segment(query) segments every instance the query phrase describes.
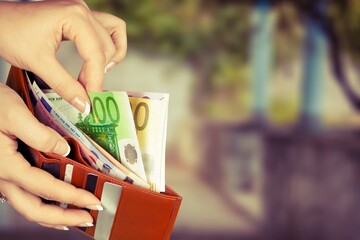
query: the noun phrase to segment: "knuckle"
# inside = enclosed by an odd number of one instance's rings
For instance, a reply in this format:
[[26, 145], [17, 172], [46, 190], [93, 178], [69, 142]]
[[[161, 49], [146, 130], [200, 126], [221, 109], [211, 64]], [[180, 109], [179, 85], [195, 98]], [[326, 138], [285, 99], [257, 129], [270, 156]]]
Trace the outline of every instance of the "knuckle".
[[126, 28], [126, 22], [122, 19], [119, 18], [119, 24], [121, 28]]
[[38, 220], [39, 220], [37, 215], [35, 211], [29, 211], [23, 214], [23, 215], [28, 221], [33, 222], [38, 222]]
[[121, 51], [119, 54], [119, 61], [123, 60], [126, 56], [127, 51]]
[[107, 46], [106, 53], [107, 59], [111, 59], [116, 53], [116, 50], [114, 46], [113, 45], [108, 47]]
[[70, 92], [72, 92], [72, 87], [74, 86], [70, 83], [72, 82], [66, 81], [56, 81], [58, 82], [54, 83], [52, 87], [57, 93], [62, 94]]
[[45, 130], [48, 133], [43, 135], [37, 145], [38, 149], [40, 149], [45, 152], [53, 152], [53, 151], [55, 148], [57, 143], [57, 139], [49, 132], [53, 131], [50, 127], [46, 126], [44, 126]]
[[119, 51], [118, 51], [114, 57], [111, 59], [115, 62], [118, 63], [122, 61], [126, 56], [126, 50], [121, 50]]
[[[25, 176], [31, 168], [32, 167], [28, 161], [22, 161], [21, 159], [23, 158], [21, 153], [20, 152], [16, 152], [13, 156], [14, 157], [9, 158], [8, 160], [15, 164], [16, 164], [17, 171], [22, 172]], [[4, 171], [1, 176], [1, 178], [7, 181], [12, 182], [17, 182], [18, 180], [18, 176], [17, 176], [10, 171]]]
[[67, 8], [70, 14], [73, 14], [74, 16], [83, 17], [87, 17], [89, 14], [89, 9], [86, 4], [82, 1], [78, 1], [74, 3], [73, 3], [70, 5], [68, 5], [68, 8]]
[[102, 51], [98, 52], [98, 54], [94, 55], [94, 59], [96, 59], [98, 63], [105, 64], [107, 57], [105, 51]]
[[25, 106], [21, 101], [21, 100], [16, 98], [15, 101], [16, 108], [15, 106], [13, 107], [6, 108], [6, 111], [3, 112], [3, 119], [6, 124], [10, 127], [15, 126], [7, 123], [11, 123], [13, 122], [19, 118], [19, 113], [21, 112], [28, 111], [28, 110]]
[[[3, 114], [3, 118], [4, 122], [9, 123], [13, 122], [16, 118], [17, 119], [19, 112], [19, 108], [15, 107], [11, 108], [8, 108]], [[13, 125], [9, 125], [10, 128]]]
[[47, 200], [55, 200], [56, 192], [56, 180], [57, 179], [53, 178], [51, 183], [48, 185], [52, 186], [44, 189], [42, 189], [42, 191], [40, 193], [40, 197], [41, 197]]

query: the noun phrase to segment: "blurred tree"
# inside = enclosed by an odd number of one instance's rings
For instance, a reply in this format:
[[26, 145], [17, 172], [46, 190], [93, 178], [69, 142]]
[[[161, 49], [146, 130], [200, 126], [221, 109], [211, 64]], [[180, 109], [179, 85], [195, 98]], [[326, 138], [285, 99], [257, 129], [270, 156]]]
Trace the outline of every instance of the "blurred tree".
[[[212, 0], [204, 1], [182, 0], [140, 0], [136, 1], [126, 0], [95, 0], [88, 3], [92, 8], [111, 12], [116, 15], [126, 20], [129, 43], [129, 47], [134, 46], [142, 51], [154, 54], [170, 54], [188, 62], [198, 75], [198, 80], [195, 84], [194, 95], [194, 107], [200, 110], [211, 109], [212, 100], [216, 101], [220, 100], [216, 96], [222, 95], [222, 103], [220, 109], [224, 110], [224, 105], [233, 105], [235, 109], [229, 109], [229, 114], [239, 113], [240, 109], [244, 109], [244, 104], [249, 101], [238, 95], [243, 92], [244, 86], [248, 86], [249, 79], [247, 67], [248, 55], [248, 39], [250, 32], [249, 24], [251, 8], [246, 1], [226, 1]], [[236, 112], [236, 106], [240, 108]], [[223, 85], [220, 89], [218, 84]], [[246, 94], [240, 94], [242, 96], [246, 96]]]
[[[126, 20], [129, 43], [129, 47], [135, 47], [143, 52], [154, 54], [170, 54], [188, 62], [198, 76], [197, 80], [194, 84], [194, 107], [201, 111], [205, 110], [216, 115], [225, 116], [224, 112], [230, 104], [234, 106], [227, 110], [230, 116], [238, 115], [250, 107], [250, 95], [246, 93], [250, 84], [249, 58], [248, 53], [250, 36], [252, 32], [250, 25], [252, 5], [255, 1], [215, 0], [200, 1], [192, 0], [92, 0], [87, 3], [93, 8], [110, 12]], [[299, 57], [297, 50], [301, 48], [301, 38], [299, 34], [299, 28], [294, 28], [296, 22], [301, 23], [301, 17], [305, 14], [309, 14], [313, 1], [309, 0], [294, 1], [278, 0], [273, 0], [276, 10], [277, 18], [275, 46], [275, 66], [281, 65], [285, 69], [292, 58]], [[329, 18], [332, 22], [335, 30], [334, 34], [339, 38], [339, 46], [347, 50], [355, 59], [360, 59], [360, 43], [357, 39], [360, 34], [360, 2], [356, 0], [326, 0], [329, 7]], [[222, 114], [217, 113], [222, 110]]]

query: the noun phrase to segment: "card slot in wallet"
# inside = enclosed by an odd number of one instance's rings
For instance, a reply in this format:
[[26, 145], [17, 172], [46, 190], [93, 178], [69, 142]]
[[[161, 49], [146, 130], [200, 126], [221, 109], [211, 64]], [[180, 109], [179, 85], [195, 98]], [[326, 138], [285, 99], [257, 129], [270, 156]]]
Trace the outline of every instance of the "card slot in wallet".
[[[102, 199], [102, 192], [105, 183], [112, 183], [122, 187], [122, 193], [117, 208], [112, 225], [110, 239], [116, 239], [116, 236], [123, 236], [123, 239], [143, 239], [144, 235], [149, 236], [145, 239], [169, 239], [172, 229], [180, 204], [178, 196], [171, 188], [166, 187], [166, 193], [158, 193], [132, 185], [126, 182], [108, 176], [91, 168], [85, 166], [74, 160], [54, 154], [46, 154], [46, 156], [55, 158], [49, 159], [43, 156], [41, 168], [48, 171], [54, 171], [60, 163], [60, 173], [62, 181], [66, 173], [66, 166], [73, 165], [72, 181], [70, 183], [77, 187], [85, 189], [91, 192], [100, 199]], [[88, 236], [94, 236], [95, 230], [97, 226], [96, 220], [98, 216], [98, 211], [91, 211], [90, 213], [95, 220], [95, 224], [94, 228], [89, 228], [83, 229]], [[95, 185], [91, 186], [88, 182], [89, 176], [96, 176], [97, 179]], [[135, 226], [141, 226], [141, 231], [134, 231]], [[164, 230], [159, 231], [159, 227]]]
[[[20, 149], [25, 158], [30, 159], [32, 164], [49, 172], [54, 176], [79, 188], [86, 189], [92, 192], [111, 209], [105, 209], [100, 218], [105, 222], [97, 223], [97, 219], [99, 214], [97, 211], [89, 211], [94, 219], [95, 227], [83, 229], [81, 232], [91, 237], [97, 236], [97, 239], [124, 240], [132, 240], [143, 239], [150, 240], [169, 239], [173, 228], [182, 199], [174, 190], [167, 186], [165, 193], [158, 193], [128, 183], [104, 174], [90, 167], [81, 156], [79, 144], [73, 138], [66, 138], [71, 148], [70, 156], [66, 157], [50, 153], [43, 153], [25, 146]], [[24, 71], [16, 67], [12, 66], [9, 73], [7, 84], [21, 96], [31, 112], [34, 113], [31, 103], [26, 83], [26, 77]], [[72, 208], [77, 206], [70, 206], [63, 204], [64, 207]]]

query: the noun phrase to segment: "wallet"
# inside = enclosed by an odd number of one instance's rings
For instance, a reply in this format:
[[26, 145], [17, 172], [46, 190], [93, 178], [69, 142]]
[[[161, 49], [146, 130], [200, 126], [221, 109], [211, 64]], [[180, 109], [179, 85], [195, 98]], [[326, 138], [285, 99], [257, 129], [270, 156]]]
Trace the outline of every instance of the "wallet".
[[[19, 150], [32, 165], [40, 168], [48, 172], [58, 179], [68, 182], [78, 188], [81, 188], [91, 192], [100, 199], [104, 207], [104, 211], [92, 211], [88, 210], [94, 219], [94, 227], [85, 228], [77, 227], [81, 232], [95, 239], [126, 240], [147, 239], [151, 240], [170, 239], [170, 238], [181, 203], [182, 197], [166, 185], [166, 191], [162, 193], [154, 192], [131, 184], [104, 174], [90, 167], [80, 154], [80, 148], [76, 140], [70, 137], [65, 137], [71, 148], [70, 154], [66, 157], [50, 153], [44, 153], [31, 148], [21, 143], [19, 145]], [[27, 82], [27, 77], [25, 71], [16, 67], [12, 66], [10, 70], [6, 84], [13, 89], [20, 95], [31, 112], [34, 113], [28, 90]], [[68, 206], [65, 204], [55, 203], [68, 208], [76, 208], [76, 206]]]

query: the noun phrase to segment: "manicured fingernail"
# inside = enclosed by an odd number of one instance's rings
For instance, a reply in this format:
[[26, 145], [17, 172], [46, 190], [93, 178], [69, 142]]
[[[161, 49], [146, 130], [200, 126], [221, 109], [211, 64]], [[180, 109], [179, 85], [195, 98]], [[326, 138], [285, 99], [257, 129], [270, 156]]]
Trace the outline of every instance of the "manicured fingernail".
[[93, 227], [94, 226], [93, 223], [88, 223], [90, 222], [86, 223], [83, 223], [78, 225], [78, 226], [83, 227]]
[[53, 150], [51, 151], [54, 153], [61, 155], [65, 157], [69, 154], [71, 150], [70, 147], [66, 141], [67, 140], [62, 139], [58, 141], [55, 146]]
[[90, 104], [86, 101], [84, 100], [80, 97], [75, 97], [71, 102], [71, 104], [81, 112], [86, 115], [88, 115], [90, 112]]
[[108, 63], [104, 70], [104, 73], [106, 73], [110, 71], [115, 65], [115, 62], [112, 62]]
[[91, 210], [93, 210], [102, 211], [103, 209], [104, 208], [100, 205], [90, 205], [85, 208], [87, 208]]
[[64, 157], [68, 156], [71, 150], [70, 146], [67, 144], [67, 146], [68, 148], [66, 153], [61, 156], [65, 156]]
[[69, 231], [69, 228], [65, 226], [56, 226], [55, 228], [59, 230]]

